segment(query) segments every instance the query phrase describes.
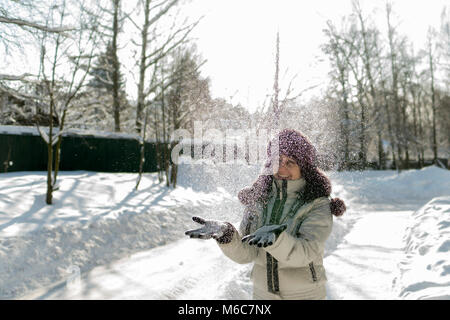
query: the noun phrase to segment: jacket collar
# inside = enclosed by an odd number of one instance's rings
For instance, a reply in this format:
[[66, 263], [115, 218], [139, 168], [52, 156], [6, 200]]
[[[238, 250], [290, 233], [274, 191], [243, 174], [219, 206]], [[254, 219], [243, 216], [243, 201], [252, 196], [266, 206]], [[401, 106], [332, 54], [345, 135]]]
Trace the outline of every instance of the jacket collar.
[[[295, 198], [299, 197], [299, 195], [303, 190], [306, 184], [305, 178], [301, 178], [296, 180], [287, 180], [275, 179], [274, 177], [272, 187], [272, 192], [275, 193], [279, 191], [281, 197], [283, 193], [282, 191], [285, 187], [285, 192], [287, 196], [287, 198]], [[283, 184], [283, 181], [285, 181], [285, 184]], [[285, 186], [283, 189], [283, 185]]]

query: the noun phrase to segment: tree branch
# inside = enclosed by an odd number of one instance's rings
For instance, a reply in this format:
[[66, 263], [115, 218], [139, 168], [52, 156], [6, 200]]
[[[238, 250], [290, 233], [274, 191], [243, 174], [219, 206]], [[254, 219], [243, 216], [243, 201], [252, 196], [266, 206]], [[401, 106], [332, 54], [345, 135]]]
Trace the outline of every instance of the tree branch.
[[13, 24], [22, 27], [28, 27], [51, 33], [64, 33], [64, 32], [76, 30], [76, 28], [72, 27], [54, 27], [54, 28], [42, 25], [32, 22], [20, 19], [13, 18], [9, 18], [4, 16], [0, 16], [0, 23], [11, 24]]

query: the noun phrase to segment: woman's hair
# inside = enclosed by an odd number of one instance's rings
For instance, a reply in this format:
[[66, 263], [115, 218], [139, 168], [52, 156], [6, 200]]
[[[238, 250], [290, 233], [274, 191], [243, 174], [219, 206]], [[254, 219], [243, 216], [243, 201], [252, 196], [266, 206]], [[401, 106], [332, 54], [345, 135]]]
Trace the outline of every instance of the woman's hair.
[[[268, 158], [264, 166], [266, 171], [272, 169], [273, 161], [277, 160], [274, 154], [274, 143], [278, 140], [278, 153], [294, 159], [300, 168], [302, 176], [306, 182], [304, 192], [305, 201], [309, 202], [317, 198], [330, 196], [331, 192], [331, 182], [325, 175], [316, 165], [316, 150], [306, 137], [296, 130], [289, 129], [285, 129], [278, 134], [273, 140], [269, 142], [267, 149]], [[271, 190], [273, 179], [273, 174], [260, 175], [251, 187], [247, 187], [241, 190], [238, 194], [239, 201], [246, 206], [252, 207], [259, 203], [264, 205], [268, 202]], [[330, 209], [332, 214], [336, 216], [340, 216], [345, 212], [346, 208], [345, 204], [340, 198], [332, 198], [330, 204]]]

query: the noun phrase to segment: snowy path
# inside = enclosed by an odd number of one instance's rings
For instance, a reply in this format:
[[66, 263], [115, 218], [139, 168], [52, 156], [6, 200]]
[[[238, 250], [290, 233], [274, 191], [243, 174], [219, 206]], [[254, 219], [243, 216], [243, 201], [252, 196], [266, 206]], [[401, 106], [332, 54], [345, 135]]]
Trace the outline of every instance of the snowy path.
[[403, 236], [410, 219], [412, 211], [380, 211], [376, 212], [367, 212], [354, 224], [352, 229], [334, 251], [325, 259], [324, 263], [327, 269], [328, 283], [328, 299], [397, 299], [399, 295], [395, 292], [392, 281], [398, 270], [398, 265], [404, 254], [403, 247]]
[[107, 266], [97, 267], [74, 281], [60, 283], [50, 288], [39, 290], [28, 296], [23, 299], [208, 299], [250, 299], [251, 284], [248, 280], [249, 266], [238, 266], [224, 257], [215, 243], [207, 241], [184, 239], [167, 245], [134, 255], [127, 259], [123, 259]]

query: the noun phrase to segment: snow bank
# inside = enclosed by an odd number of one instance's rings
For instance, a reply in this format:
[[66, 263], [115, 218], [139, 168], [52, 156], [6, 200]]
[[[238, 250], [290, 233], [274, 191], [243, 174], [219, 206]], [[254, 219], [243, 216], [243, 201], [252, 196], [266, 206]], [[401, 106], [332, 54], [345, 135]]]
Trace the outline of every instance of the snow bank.
[[114, 260], [127, 256], [132, 253], [158, 246], [178, 238], [182, 235], [185, 226], [190, 219], [186, 214], [174, 214], [169, 211], [161, 212], [150, 212], [136, 214], [132, 212], [123, 213], [118, 219], [101, 219], [91, 222], [83, 222], [55, 227], [45, 226], [38, 230], [19, 237], [11, 237], [0, 240], [0, 298], [6, 298], [19, 297], [28, 291], [42, 286], [46, 286], [70, 276], [72, 270], [78, 269], [82, 273], [91, 269], [95, 266], [105, 265]]
[[31, 231], [35, 231], [44, 226], [53, 227], [100, 218], [118, 218], [122, 213], [133, 212], [138, 213], [159, 211], [184, 206], [192, 207], [214, 205], [232, 196], [223, 189], [219, 188], [213, 192], [194, 191], [192, 188], [180, 186], [175, 189], [166, 188], [164, 183], [159, 183], [156, 173], [144, 174], [138, 192], [134, 189], [136, 182], [137, 174], [125, 173], [99, 173], [84, 171], [75, 171], [71, 172], [60, 172], [58, 180], [58, 190], [53, 193], [54, 199], [52, 206], [45, 205], [46, 179], [46, 172], [23, 172], [0, 174], [0, 238], [19, 236]]
[[191, 215], [202, 215], [206, 211], [213, 213], [219, 213], [217, 206], [222, 205], [227, 208], [233, 208], [232, 197], [223, 189], [209, 193], [193, 191], [192, 188], [180, 186], [174, 190], [159, 184], [156, 174], [143, 175], [139, 191], [134, 190], [137, 174], [117, 174], [76, 171], [78, 172], [60, 172], [59, 190], [54, 193], [54, 204], [50, 206], [45, 205], [45, 185], [46, 177], [44, 172], [28, 172], [0, 174], [0, 299], [17, 298], [34, 289], [43, 287], [68, 278], [75, 269], [82, 273], [93, 268], [130, 255], [134, 253], [168, 243], [184, 237], [186, 226], [192, 224]]
[[409, 170], [398, 173], [395, 171], [386, 171], [344, 172], [330, 173], [330, 177], [334, 183], [333, 186], [333, 193], [338, 196], [344, 198], [349, 203], [365, 204], [385, 209], [406, 210], [416, 210], [435, 197], [445, 196], [450, 194], [450, 171], [435, 166], [431, 166], [418, 170]]
[[450, 196], [446, 196], [433, 199], [412, 215], [412, 224], [406, 229], [405, 244], [405, 254], [404, 258], [399, 265], [400, 275], [395, 281], [399, 291], [399, 297], [405, 299], [450, 299]]

